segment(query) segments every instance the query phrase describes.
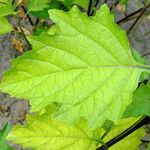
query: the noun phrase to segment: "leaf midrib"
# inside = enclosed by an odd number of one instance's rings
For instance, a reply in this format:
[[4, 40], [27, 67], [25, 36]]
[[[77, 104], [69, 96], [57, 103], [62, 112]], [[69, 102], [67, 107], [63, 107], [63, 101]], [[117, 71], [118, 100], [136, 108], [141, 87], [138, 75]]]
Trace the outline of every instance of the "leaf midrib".
[[[52, 74], [56, 74], [62, 72], [70, 71], [77, 70], [83, 70], [93, 68], [98, 68], [98, 69], [102, 68], [106, 69], [104, 68], [108, 68], [111, 69], [109, 68], [124, 69], [128, 69], [126, 68], [131, 69], [140, 69], [138, 70], [142, 72], [144, 70], [148, 70], [146, 69], [150, 70], [150, 68], [148, 69], [149, 68], [144, 68], [144, 66], [140, 65], [142, 66], [105, 66], [91, 67], [77, 68], [72, 68], [61, 71], [63, 70], [61, 70], [50, 73], [38, 75], [34, 75], [30, 73], [29, 74], [33, 75], [31, 76], [30, 77], [23, 80], [18, 81], [18, 82], [6, 84], [1, 85], [1, 86], [12, 85], [10, 84], [15, 84], [26, 81], [27, 80], [32, 80], [30, 79], [43, 76], [47, 77], [45, 76], [50, 76]], [[19, 70], [15, 70], [18, 72], [19, 72]], [[21, 69], [20, 72], [23, 72]]]
[[51, 136], [47, 135], [49, 136], [22, 136], [24, 137], [19, 136], [19, 138], [25, 139], [30, 138], [64, 138], [77, 139], [86, 139], [90, 141], [94, 141], [101, 142], [97, 139], [85, 137], [71, 136], [59, 136], [61, 135], [57, 136]]
[[54, 74], [62, 72], [67, 72], [75, 70], [82, 70], [91, 69], [89, 68], [94, 69], [102, 69], [109, 68], [124, 69], [135, 69], [146, 70], [150, 70], [150, 67], [149, 66], [141, 65], [137, 65], [133, 66], [135, 65], [127, 66], [122, 66], [124, 65], [120, 66], [94, 66], [80, 67], [74, 68], [64, 69], [53, 72], [48, 73], [46, 74], [34, 75], [26, 71], [22, 70], [20, 70], [16, 69], [17, 72], [24, 72], [29, 74], [33, 76], [33, 77], [46, 76], [52, 74]]

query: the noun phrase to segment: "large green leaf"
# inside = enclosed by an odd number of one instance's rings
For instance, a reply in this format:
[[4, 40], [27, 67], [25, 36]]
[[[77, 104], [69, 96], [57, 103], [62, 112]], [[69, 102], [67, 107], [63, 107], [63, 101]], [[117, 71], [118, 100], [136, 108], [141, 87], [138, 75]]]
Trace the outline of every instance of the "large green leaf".
[[124, 117], [138, 117], [146, 115], [150, 116], [150, 83], [147, 85], [142, 84], [138, 89], [138, 90], [134, 92], [133, 99], [132, 103], [128, 106], [123, 116]]
[[77, 123], [73, 126], [68, 126], [65, 124], [51, 119], [51, 114], [49, 113], [45, 113], [47, 114], [39, 115], [34, 115], [28, 116], [27, 120], [27, 124], [24, 126], [21, 125], [17, 125], [8, 136], [7, 139], [12, 140], [13, 142], [21, 144], [22, 146], [26, 148], [28, 147], [33, 149], [34, 150], [64, 150], [62, 149], [69, 150], [74, 150], [78, 149], [83, 150], [95, 150], [97, 146], [100, 142], [99, 138], [101, 134], [101, 130], [90, 131], [87, 126], [86, 122], [82, 120], [80, 123]]
[[0, 34], [4, 34], [13, 30], [12, 26], [8, 23], [8, 20], [4, 17], [0, 17]]
[[114, 23], [113, 16], [111, 15], [107, 6], [104, 4], [94, 17], [89, 17], [85, 14], [81, 13], [75, 6], [72, 11], [67, 13], [59, 10], [49, 10], [50, 18], [56, 23], [57, 29], [54, 35], [44, 35], [32, 37], [28, 40], [33, 44], [33, 51], [28, 52], [14, 60], [11, 69], [6, 73], [0, 86], [3, 92], [9, 93], [13, 96], [29, 100], [32, 106], [32, 111], [37, 111], [41, 110], [46, 106], [53, 102], [57, 103], [59, 107], [57, 112], [55, 115], [59, 119], [71, 123], [82, 117], [88, 120], [89, 126], [93, 128], [100, 126], [108, 119], [112, 121], [117, 122], [131, 101], [133, 92], [137, 87], [140, 74], [144, 71], [150, 72], [150, 67], [139, 63], [135, 61], [131, 53], [130, 47], [125, 32], [121, 30], [119, 26]]
[[[138, 146], [141, 142], [140, 143], [140, 139], [144, 136], [145, 132], [143, 128], [141, 128], [135, 131], [131, 134], [129, 135], [125, 138], [120, 141], [109, 148], [109, 150], [137, 150]], [[128, 119], [121, 119], [117, 125], [113, 126], [112, 130], [111, 130], [103, 140], [105, 141], [103, 142], [107, 142], [115, 137], [124, 131], [135, 123], [138, 119], [136, 118], [130, 118]]]
[[13, 150], [13, 148], [9, 145], [8, 144], [6, 138], [6, 137], [10, 131], [11, 129], [11, 128], [10, 124], [6, 123], [3, 128], [4, 129], [0, 130], [0, 150]]

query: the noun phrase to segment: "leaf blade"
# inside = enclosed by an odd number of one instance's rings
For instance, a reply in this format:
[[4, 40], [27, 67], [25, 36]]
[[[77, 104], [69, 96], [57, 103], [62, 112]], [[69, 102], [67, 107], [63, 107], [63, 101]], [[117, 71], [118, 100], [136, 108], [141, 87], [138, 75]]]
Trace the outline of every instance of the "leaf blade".
[[51, 103], [54, 102], [58, 103], [59, 107], [56, 116], [61, 120], [72, 123], [82, 117], [87, 119], [90, 127], [93, 128], [100, 126], [108, 119], [115, 122], [121, 117], [127, 106], [131, 101], [133, 91], [136, 89], [138, 81], [142, 72], [149, 69], [149, 67], [138, 63], [133, 59], [127, 38], [124, 32], [113, 22], [113, 18], [110, 14], [109, 10], [105, 4], [102, 7], [95, 17], [89, 17], [85, 14], [81, 13], [75, 6], [71, 12], [66, 13], [59, 10], [49, 10], [50, 16], [56, 23], [57, 29], [53, 35], [46, 35], [44, 34], [39, 37], [31, 37], [30, 40], [33, 46], [33, 50], [27, 53], [13, 61], [13, 66], [5, 75], [0, 88], [5, 92], [9, 92], [13, 96], [15, 96], [30, 100], [32, 107], [32, 111], [39, 111]]
[[12, 140], [16, 143], [20, 143], [23, 147], [28, 148], [26, 147], [32, 148], [38, 150], [43, 149], [47, 149], [51, 148], [52, 150], [65, 149], [69, 150], [76, 149], [77, 147], [81, 149], [81, 150], [85, 150], [89, 148], [89, 150], [93, 150], [97, 148], [98, 139], [101, 133], [100, 131], [90, 131], [87, 127], [86, 122], [82, 120], [80, 123], [78, 123], [73, 126], [68, 126], [65, 124], [51, 119], [51, 114], [48, 112], [47, 114], [39, 115], [28, 116], [27, 121], [28, 119], [26, 126], [23, 126], [19, 125], [14, 128], [7, 138], [7, 139]]
[[149, 116], [150, 116], [150, 108], [149, 110], [150, 106], [150, 85], [148, 82], [148, 85], [146, 85], [142, 84], [138, 89], [138, 90], [134, 92], [133, 99], [132, 103], [129, 105], [124, 113], [123, 117], [126, 118], [131, 117], [129, 116], [136, 117], [146, 116], [144, 115]]

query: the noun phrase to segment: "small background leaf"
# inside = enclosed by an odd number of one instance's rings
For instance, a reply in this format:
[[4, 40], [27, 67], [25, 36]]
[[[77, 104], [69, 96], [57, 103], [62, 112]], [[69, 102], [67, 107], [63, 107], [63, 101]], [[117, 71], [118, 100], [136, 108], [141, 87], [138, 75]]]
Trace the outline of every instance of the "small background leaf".
[[0, 130], [0, 150], [15, 150], [9, 145], [8, 145], [7, 141], [5, 140], [7, 139], [5, 139], [9, 132], [10, 132], [11, 128], [10, 124], [6, 123], [3, 128], [4, 129]]
[[127, 118], [128, 117], [138, 117], [147, 115], [150, 116], [150, 83], [149, 83], [146, 85], [142, 84], [138, 89], [138, 90], [134, 92], [133, 99], [133, 101], [131, 103], [127, 108], [123, 116], [123, 117]]
[[15, 14], [14, 9], [10, 0], [0, 0], [0, 2], [3, 2], [2, 4], [0, 3], [0, 17], [6, 16], [10, 14]]
[[11, 25], [8, 21], [7, 18], [3, 17], [0, 17], [0, 34], [4, 34], [13, 30], [12, 26]]
[[28, 12], [33, 11], [38, 11], [42, 10], [47, 7], [48, 7], [48, 5], [49, 1], [47, 0], [29, 0], [28, 5]]

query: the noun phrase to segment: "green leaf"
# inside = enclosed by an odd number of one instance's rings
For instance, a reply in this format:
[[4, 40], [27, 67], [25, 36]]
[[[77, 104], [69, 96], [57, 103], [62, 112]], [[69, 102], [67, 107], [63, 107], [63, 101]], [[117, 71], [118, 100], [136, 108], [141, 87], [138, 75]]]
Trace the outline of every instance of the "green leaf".
[[1, 90], [19, 98], [23, 98], [29, 100], [32, 106], [32, 111], [40, 111], [52, 102], [56, 102], [58, 105], [58, 110], [55, 115], [59, 120], [63, 120], [68, 123], [72, 123], [82, 117], [88, 120], [88, 123], [91, 128], [95, 128], [103, 125], [106, 120], [117, 122], [122, 115], [126, 108], [131, 102], [133, 92], [137, 87], [140, 75], [143, 71], [150, 72], [150, 67], [139, 63], [135, 61], [131, 53], [131, 51], [126, 34], [120, 27], [115, 24], [113, 18], [107, 6], [104, 4], [94, 17], [89, 17], [85, 14], [80, 12], [75, 6], [72, 11], [67, 13], [59, 10], [49, 10], [50, 18], [56, 23], [57, 29], [53, 35], [45, 35], [30, 37], [29, 40], [33, 46], [33, 50], [12, 61], [12, 66], [5, 75], [0, 86]]
[[5, 139], [9, 132], [10, 132], [11, 128], [10, 124], [6, 123], [3, 128], [4, 129], [0, 130], [0, 150], [13, 150], [13, 148], [9, 145], [7, 143], [6, 139]]
[[48, 7], [48, 2], [50, 1], [46, 0], [29, 0], [28, 5], [28, 12], [33, 11], [40, 11], [47, 7]]
[[144, 58], [146, 57], [143, 58], [139, 52], [133, 49], [132, 48], [132, 53], [135, 60], [140, 63], [146, 65], [148, 64], [148, 59]]
[[[141, 56], [140, 53], [139, 54], [136, 50], [132, 49], [132, 53], [135, 60], [140, 63], [146, 65], [148, 65], [148, 59], [146, 59], [146, 58]], [[140, 78], [143, 82], [144, 80], [149, 78], [149, 74], [144, 72], [140, 75], [142, 76]]]
[[73, 4], [74, 0], [60, 0], [63, 1], [67, 6], [71, 6]]
[[[89, 1], [87, 0], [59, 0], [65, 3], [64, 4], [68, 6], [69, 7], [70, 5], [70, 7], [74, 4], [80, 5], [82, 7], [87, 10], [88, 8]], [[94, 1], [95, 1], [96, 0], [94, 0]]]
[[3, 2], [1, 3], [0, 4], [0, 17], [6, 16], [10, 14], [15, 14], [12, 4], [13, 3], [9, 0], [0, 0], [0, 2]]
[[38, 18], [42, 18], [46, 19], [49, 18], [48, 10], [56, 8], [54, 9], [63, 9], [62, 5], [61, 7], [62, 3], [61, 2], [56, 0], [52, 0], [49, 2], [48, 0], [44, 1], [40, 0], [40, 3], [44, 3], [43, 4], [37, 7], [34, 7], [34, 4], [37, 5], [35, 4], [39, 5], [38, 2], [39, 1], [29, 1], [29, 9], [28, 7], [30, 14], [31, 14], [38, 17]]
[[63, 150], [61, 149], [69, 150], [73, 150], [77, 149], [84, 150], [95, 150], [100, 142], [99, 138], [101, 134], [101, 130], [97, 130], [93, 131], [89, 130], [85, 121], [83, 120], [79, 123], [77, 123], [73, 126], [69, 126], [61, 122], [52, 120], [51, 115], [48, 111], [46, 114], [40, 115], [31, 115], [27, 117], [27, 123], [25, 126], [19, 125], [13, 128], [12, 132], [8, 135], [7, 139], [11, 140], [15, 143], [21, 144], [24, 148], [31, 148], [34, 150], [49, 150], [47, 149], [56, 150]]
[[15, 12], [14, 12], [12, 4], [10, 0], [0, 0], [0, 34], [4, 34], [13, 30], [12, 26], [11, 26], [5, 17], [6, 16], [11, 14], [15, 14]]
[[[135, 131], [131, 134], [129, 135], [125, 138], [120, 141], [109, 148], [109, 150], [136, 150], [138, 146], [141, 142], [140, 143], [140, 138], [144, 136], [145, 132], [143, 128], [141, 128]], [[129, 118], [127, 119], [121, 119], [117, 125], [113, 126], [113, 128], [107, 135], [103, 140], [105, 141], [103, 142], [107, 142], [115, 137], [124, 131], [132, 125], [139, 119], [135, 118]]]
[[120, 3], [127, 5], [128, 4], [128, 0], [119, 0]]
[[46, 23], [41, 23], [43, 24], [39, 24], [36, 28], [36, 29], [33, 33], [32, 35], [39, 35], [43, 33], [44, 31], [44, 33], [48, 31], [49, 29], [49, 28]]
[[108, 133], [109, 133], [112, 128], [114, 124], [112, 121], [106, 120], [102, 127], [105, 131], [105, 134], [102, 136], [106, 136], [107, 134]]
[[146, 115], [150, 116], [150, 83], [147, 84], [149, 85], [145, 85], [143, 84], [134, 92], [133, 99], [132, 103], [128, 106], [123, 116], [123, 117], [127, 118], [125, 117], [138, 117]]
[[8, 20], [4, 17], [0, 17], [0, 34], [4, 34], [13, 30], [12, 26], [8, 23]]
[[53, 8], [58, 9], [62, 9], [60, 6], [60, 2], [55, 0], [51, 0], [51, 2], [46, 4], [48, 5], [46, 7], [44, 6], [42, 10], [36, 11], [38, 10], [29, 12], [33, 15], [37, 16], [39, 18], [45, 18], [43, 19], [49, 18], [48, 10], [51, 9], [55, 9]]
[[[74, 0], [74, 4], [78, 4], [79, 5], [85, 9], [87, 10], [88, 8], [89, 1], [87, 0]], [[94, 1], [95, 1], [96, 0], [94, 0]]]
[[148, 145], [148, 149], [146, 150], [150, 150], [150, 142]]

